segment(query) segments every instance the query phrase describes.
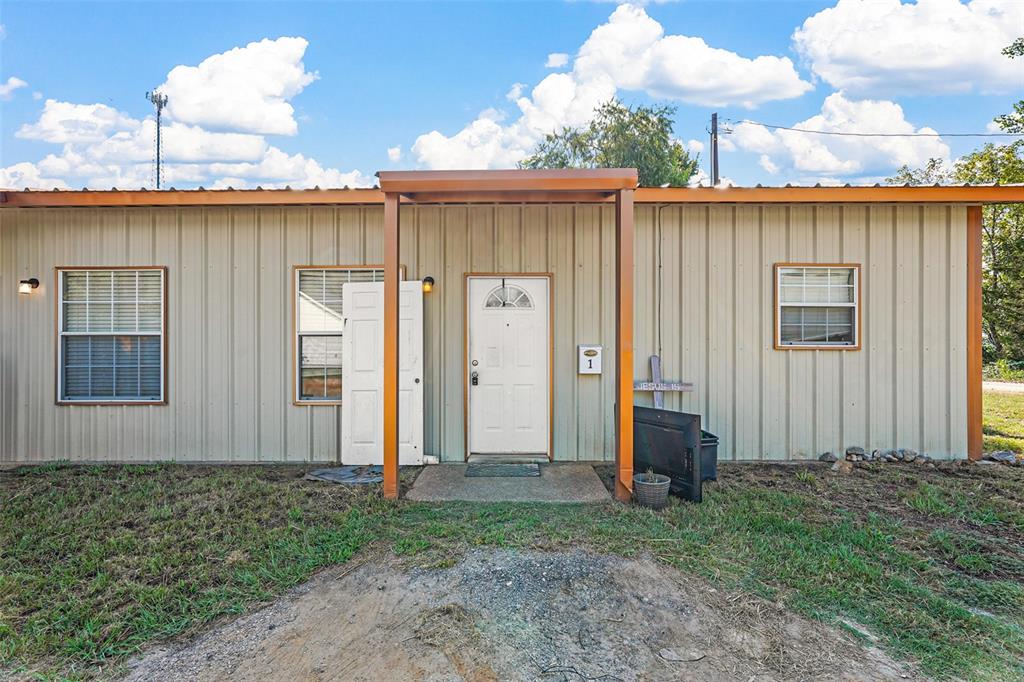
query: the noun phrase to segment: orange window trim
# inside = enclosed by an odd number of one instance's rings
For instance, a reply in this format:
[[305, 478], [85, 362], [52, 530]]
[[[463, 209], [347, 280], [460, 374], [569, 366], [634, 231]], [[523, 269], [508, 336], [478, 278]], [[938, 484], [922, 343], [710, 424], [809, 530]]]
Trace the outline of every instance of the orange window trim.
[[[379, 270], [383, 272], [384, 264], [361, 264], [359, 265], [293, 265], [292, 270], [292, 297], [293, 311], [291, 329], [292, 401], [293, 405], [304, 407], [329, 406], [339, 406], [343, 403], [339, 400], [316, 400], [302, 399], [299, 394], [298, 353], [298, 272], [306, 270]], [[405, 278], [405, 265], [400, 267], [400, 276]]]
[[[58, 266], [54, 268], [54, 329], [56, 342], [54, 346], [54, 362], [55, 372], [54, 376], [55, 406], [107, 407], [138, 406], [159, 406], [169, 404], [168, 368], [169, 364], [168, 295], [168, 266]], [[61, 272], [88, 271], [106, 272], [127, 270], [131, 271], [150, 270], [162, 270], [162, 335], [161, 392], [162, 396], [160, 400], [118, 401], [68, 400], [61, 398], [60, 380], [61, 376], [61, 330], [60, 309], [62, 297], [61, 282]]]
[[[785, 262], [774, 263], [773, 272], [774, 311], [773, 316], [773, 349], [782, 351], [795, 350], [856, 351], [862, 349], [862, 268], [860, 263]], [[791, 267], [818, 268], [851, 268], [856, 272], [855, 332], [854, 345], [803, 345], [781, 344], [781, 313], [782, 305], [779, 288], [780, 269]]]

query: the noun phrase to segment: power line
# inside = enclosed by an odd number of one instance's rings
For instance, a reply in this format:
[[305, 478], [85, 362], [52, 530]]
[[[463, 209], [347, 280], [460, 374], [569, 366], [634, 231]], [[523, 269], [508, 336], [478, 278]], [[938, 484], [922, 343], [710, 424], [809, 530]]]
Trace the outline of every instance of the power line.
[[782, 130], [822, 135], [857, 137], [929, 137], [933, 138], [944, 137], [1016, 137], [1024, 135], [1024, 133], [873, 133], [826, 131], [800, 128], [769, 124], [751, 120], [746, 119], [738, 121], [728, 120], [729, 124], [747, 124], [756, 125], [771, 129]]

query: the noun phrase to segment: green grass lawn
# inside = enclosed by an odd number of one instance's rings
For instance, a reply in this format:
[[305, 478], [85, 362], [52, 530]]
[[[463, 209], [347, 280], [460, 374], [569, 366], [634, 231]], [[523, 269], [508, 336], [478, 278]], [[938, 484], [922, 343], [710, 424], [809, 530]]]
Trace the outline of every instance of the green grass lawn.
[[940, 677], [1019, 679], [1024, 675], [1024, 471], [1001, 466], [882, 465], [841, 476], [818, 466], [723, 465], [719, 483], [707, 485], [703, 505], [674, 503], [661, 513], [611, 503], [591, 506], [393, 503], [381, 499], [378, 487], [354, 488], [302, 481], [300, 469], [292, 467], [190, 467], [178, 465], [99, 467], [40, 467], [0, 475], [0, 670], [36, 671], [42, 678], [103, 678], [146, 643], [197, 632], [215, 619], [245, 612], [305, 580], [320, 567], [346, 562], [359, 552], [389, 552], [419, 566], [449, 565], [470, 547], [588, 548], [621, 555], [646, 554], [728, 589], [743, 590], [783, 602], [796, 611], [833, 623], [841, 617], [876, 636], [895, 656], [917, 662], [925, 672]]
[[1010, 393], [991, 391], [985, 391], [983, 397], [983, 416], [984, 448], [986, 452], [1008, 450], [1018, 453], [1024, 453], [1024, 393]]

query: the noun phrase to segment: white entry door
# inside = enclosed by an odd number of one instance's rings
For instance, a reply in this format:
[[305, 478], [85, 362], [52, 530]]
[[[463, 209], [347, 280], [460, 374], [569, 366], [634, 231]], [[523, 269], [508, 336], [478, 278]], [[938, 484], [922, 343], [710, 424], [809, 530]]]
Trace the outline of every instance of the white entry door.
[[[347, 464], [383, 464], [383, 283], [347, 283], [343, 285], [342, 396], [342, 463]], [[423, 460], [423, 314], [421, 282], [400, 282], [399, 331], [399, 464], [421, 464]]]
[[481, 277], [469, 277], [467, 289], [468, 323], [467, 392], [469, 403], [468, 441], [470, 454], [518, 454], [549, 455], [549, 347], [549, 282], [547, 277]]

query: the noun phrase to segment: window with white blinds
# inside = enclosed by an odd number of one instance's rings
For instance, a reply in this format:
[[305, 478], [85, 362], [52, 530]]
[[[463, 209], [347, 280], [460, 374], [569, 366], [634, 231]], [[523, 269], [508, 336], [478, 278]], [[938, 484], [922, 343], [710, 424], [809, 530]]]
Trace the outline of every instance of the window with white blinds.
[[342, 307], [342, 285], [349, 282], [383, 282], [383, 268], [297, 268], [296, 273], [296, 287], [297, 299], [295, 305], [296, 324], [296, 397], [299, 402], [340, 402], [342, 393], [342, 338], [343, 330]]
[[776, 343], [777, 347], [830, 348], [844, 348], [859, 347], [859, 265], [776, 265], [777, 310], [776, 315]]
[[161, 268], [93, 270], [59, 270], [58, 353], [58, 389], [60, 402], [141, 403], [164, 401], [164, 301], [165, 271]]

